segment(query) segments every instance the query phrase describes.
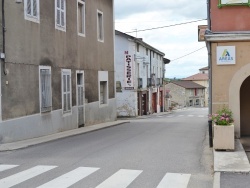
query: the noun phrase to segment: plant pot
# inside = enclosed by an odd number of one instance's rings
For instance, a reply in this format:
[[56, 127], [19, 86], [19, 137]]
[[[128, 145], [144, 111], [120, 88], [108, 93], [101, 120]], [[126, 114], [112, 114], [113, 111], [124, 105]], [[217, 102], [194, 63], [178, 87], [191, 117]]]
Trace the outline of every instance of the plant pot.
[[226, 126], [218, 125], [214, 124], [214, 134], [213, 145], [215, 150], [234, 150], [235, 146], [234, 145], [234, 126], [233, 124]]

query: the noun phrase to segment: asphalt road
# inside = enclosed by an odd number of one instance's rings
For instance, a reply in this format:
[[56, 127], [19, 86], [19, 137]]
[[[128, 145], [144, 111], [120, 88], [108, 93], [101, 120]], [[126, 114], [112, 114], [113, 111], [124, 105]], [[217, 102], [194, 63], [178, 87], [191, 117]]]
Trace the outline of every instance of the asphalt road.
[[60, 187], [90, 188], [94, 187], [103, 188], [159, 188], [163, 187], [182, 188], [211, 188], [213, 183], [212, 170], [212, 150], [208, 148], [207, 127], [207, 114], [208, 112], [206, 108], [190, 108], [192, 109], [174, 111], [172, 114], [162, 115], [151, 115], [144, 119], [131, 120], [131, 122], [117, 126], [85, 134], [67, 138], [43, 144], [20, 150], [0, 153], [0, 188], [11, 187], [25, 188], [42, 187], [49, 187], [53, 188]]

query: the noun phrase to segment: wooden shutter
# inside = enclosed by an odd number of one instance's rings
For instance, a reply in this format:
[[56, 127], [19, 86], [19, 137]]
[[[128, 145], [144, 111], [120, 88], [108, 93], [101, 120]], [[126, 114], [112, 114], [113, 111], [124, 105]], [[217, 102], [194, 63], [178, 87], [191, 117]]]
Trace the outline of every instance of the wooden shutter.
[[61, 0], [61, 26], [64, 27], [65, 25], [65, 0]]
[[60, 21], [61, 23], [60, 18], [60, 0], [57, 0], [56, 7], [56, 21], [57, 25], [60, 25]]
[[63, 86], [63, 111], [66, 112], [70, 112], [71, 110], [71, 77], [70, 72], [63, 72], [63, 78], [62, 76]]
[[27, 0], [27, 10], [26, 10], [28, 15], [32, 15], [31, 9], [32, 10], [31, 0]]
[[49, 69], [40, 69], [40, 73], [41, 89], [41, 112], [44, 112], [51, 111], [52, 102], [51, 97], [52, 99], [51, 92], [51, 73]]
[[37, 0], [33, 0], [33, 16], [36, 17], [37, 17], [38, 13], [37, 15]]

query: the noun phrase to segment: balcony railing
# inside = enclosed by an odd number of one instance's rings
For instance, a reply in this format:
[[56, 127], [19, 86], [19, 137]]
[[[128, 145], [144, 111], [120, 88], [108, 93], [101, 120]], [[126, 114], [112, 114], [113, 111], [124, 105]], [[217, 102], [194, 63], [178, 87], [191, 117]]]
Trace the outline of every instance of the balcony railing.
[[163, 79], [161, 78], [157, 78], [157, 86], [162, 86], [163, 84]]
[[143, 87], [143, 79], [142, 78], [138, 78], [138, 89]]
[[147, 87], [150, 87], [151, 85], [151, 78], [147, 78]]

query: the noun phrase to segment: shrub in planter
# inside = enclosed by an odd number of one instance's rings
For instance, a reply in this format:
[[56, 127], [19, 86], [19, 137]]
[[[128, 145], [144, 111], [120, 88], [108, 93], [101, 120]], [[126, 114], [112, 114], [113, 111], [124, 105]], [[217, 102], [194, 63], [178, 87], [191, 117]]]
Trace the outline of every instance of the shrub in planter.
[[211, 120], [216, 124], [218, 125], [225, 126], [231, 125], [234, 121], [233, 118], [233, 114], [231, 110], [224, 107], [224, 108], [220, 110], [215, 114], [210, 115]]
[[234, 122], [233, 118], [233, 114], [231, 110], [224, 107], [216, 113], [211, 115], [210, 114], [210, 118], [214, 123], [214, 131], [213, 129], [214, 137], [213, 143], [215, 151], [216, 150], [234, 150], [234, 126], [233, 122]]

